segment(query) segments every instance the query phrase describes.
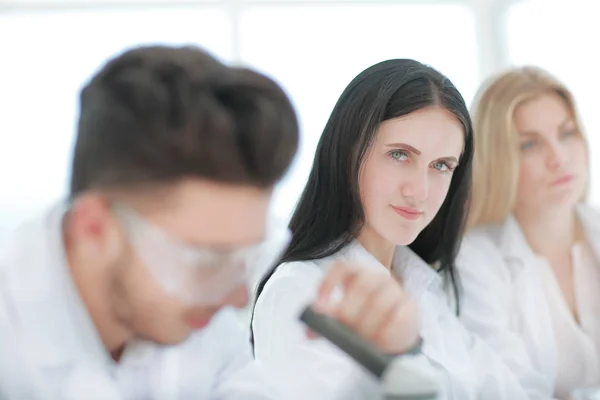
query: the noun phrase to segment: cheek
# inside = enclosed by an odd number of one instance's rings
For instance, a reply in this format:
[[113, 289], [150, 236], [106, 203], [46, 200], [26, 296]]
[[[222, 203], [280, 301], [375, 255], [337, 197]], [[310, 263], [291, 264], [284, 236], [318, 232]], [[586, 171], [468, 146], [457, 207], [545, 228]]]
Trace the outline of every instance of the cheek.
[[588, 168], [588, 153], [587, 149], [585, 145], [582, 141], [579, 141], [577, 145], [573, 147], [572, 153], [572, 157], [571, 159], [576, 169], [575, 173], [576, 172], [583, 174], [587, 174]]
[[429, 194], [428, 198], [429, 204], [429, 214], [433, 217], [438, 211], [445, 200], [450, 186], [451, 180], [452, 175], [443, 175], [436, 171], [432, 171], [433, 176], [429, 179]]
[[155, 277], [147, 267], [137, 258], [132, 266], [129, 267], [130, 272], [126, 277], [127, 287], [130, 299], [142, 319], [157, 320], [168, 315], [178, 317], [183, 311], [183, 305], [174, 297], [166, 293], [160, 285]]
[[546, 168], [544, 164], [544, 160], [540, 157], [533, 155], [526, 156], [522, 158], [519, 169], [519, 190], [530, 191], [540, 183], [544, 181], [546, 173]]
[[398, 177], [399, 174], [391, 170], [381, 163], [368, 162], [361, 172], [359, 182], [361, 201], [366, 209], [380, 205], [385, 202], [389, 202], [390, 198], [399, 186]]

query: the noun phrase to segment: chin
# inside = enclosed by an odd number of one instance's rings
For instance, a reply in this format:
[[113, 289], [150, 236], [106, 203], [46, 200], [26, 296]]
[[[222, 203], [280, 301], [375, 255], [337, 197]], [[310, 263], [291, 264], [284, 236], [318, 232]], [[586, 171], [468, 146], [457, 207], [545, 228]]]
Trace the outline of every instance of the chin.
[[407, 246], [414, 242], [421, 230], [415, 229], [410, 229], [403, 227], [399, 229], [397, 228], [391, 231], [389, 235], [386, 235], [388, 240], [397, 246]]
[[582, 195], [580, 191], [571, 191], [553, 196], [549, 196], [545, 202], [549, 202], [555, 206], [561, 207], [572, 208], [576, 206], [582, 199]]

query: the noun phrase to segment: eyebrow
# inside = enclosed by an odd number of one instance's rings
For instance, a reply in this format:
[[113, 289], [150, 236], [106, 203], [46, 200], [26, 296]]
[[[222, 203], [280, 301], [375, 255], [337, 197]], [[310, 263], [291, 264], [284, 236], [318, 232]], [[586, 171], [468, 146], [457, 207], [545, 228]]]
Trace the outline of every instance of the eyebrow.
[[399, 148], [403, 148], [412, 152], [418, 155], [422, 154], [421, 153], [419, 150], [410, 145], [403, 143], [391, 143], [386, 145], [388, 147]]
[[559, 125], [559, 128], [563, 128], [570, 123], [576, 124], [574, 118], [570, 117], [565, 120]]
[[443, 157], [438, 159], [438, 160], [445, 161], [449, 163], [453, 163], [458, 164], [458, 160], [457, 158], [453, 156], [448, 156], [450, 157]]
[[[566, 125], [572, 124], [570, 123], [575, 124], [575, 122], [574, 118], [570, 117], [568, 117], [568, 118], [558, 125], [558, 129], [564, 129]], [[539, 134], [538, 132], [534, 131], [524, 131], [519, 133], [520, 136], [538, 136]]]
[[[410, 151], [416, 154], [416, 155], [420, 155], [421, 153], [422, 152], [412, 146], [404, 143], [391, 143], [386, 145], [388, 147], [398, 148], [402, 148]], [[446, 161], [446, 162], [459, 164], [458, 163], [458, 159], [456, 157], [452, 156], [447, 156], [449, 157], [442, 157], [437, 159], [439, 160]]]

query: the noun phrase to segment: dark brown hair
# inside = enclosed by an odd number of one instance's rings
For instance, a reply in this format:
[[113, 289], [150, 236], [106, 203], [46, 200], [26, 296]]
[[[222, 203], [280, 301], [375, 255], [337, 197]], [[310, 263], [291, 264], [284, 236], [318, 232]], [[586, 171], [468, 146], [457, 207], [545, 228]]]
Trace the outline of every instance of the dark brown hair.
[[244, 184], [262, 187], [272, 186], [287, 171], [298, 145], [298, 121], [289, 99], [279, 86], [269, 78], [248, 69], [227, 66], [197, 47], [145, 46], [129, 50], [109, 61], [82, 90], [80, 98], [80, 114], [72, 168], [70, 195], [74, 197], [87, 190], [102, 189], [129, 189], [141, 186], [168, 184], [185, 178], [196, 177], [234, 184]]

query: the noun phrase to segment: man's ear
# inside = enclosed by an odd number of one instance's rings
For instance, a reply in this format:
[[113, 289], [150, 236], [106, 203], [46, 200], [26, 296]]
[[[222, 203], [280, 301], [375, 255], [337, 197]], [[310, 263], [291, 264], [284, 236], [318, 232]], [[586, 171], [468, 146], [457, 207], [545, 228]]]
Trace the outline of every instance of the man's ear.
[[104, 197], [95, 193], [89, 193], [78, 197], [73, 203], [68, 216], [68, 229], [72, 244], [76, 245], [79, 251], [84, 253], [88, 257], [92, 257], [102, 260], [116, 258], [121, 252], [124, 241], [122, 240], [124, 233], [118, 220], [111, 210], [108, 200]]

